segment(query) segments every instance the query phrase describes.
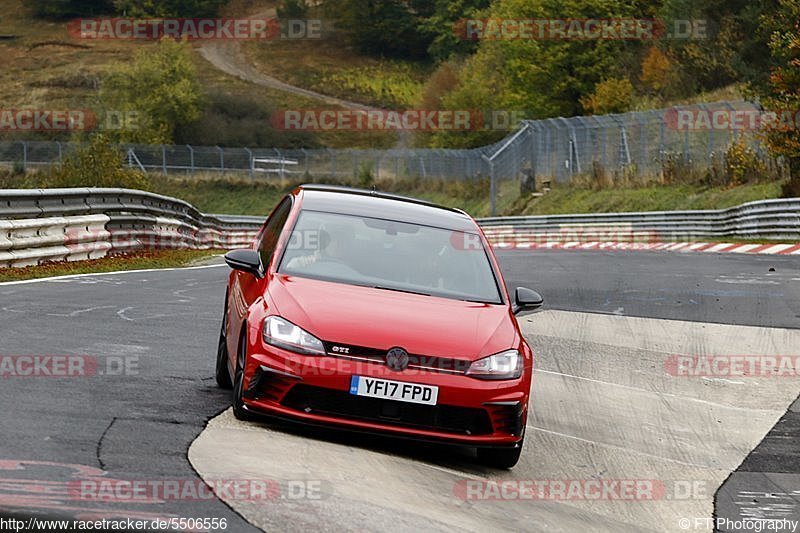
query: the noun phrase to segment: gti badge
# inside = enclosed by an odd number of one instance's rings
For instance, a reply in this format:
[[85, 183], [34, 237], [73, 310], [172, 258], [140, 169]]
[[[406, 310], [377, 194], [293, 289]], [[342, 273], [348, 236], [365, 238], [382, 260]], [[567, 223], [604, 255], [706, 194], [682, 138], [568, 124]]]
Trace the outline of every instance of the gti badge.
[[409, 357], [407, 352], [405, 349], [398, 347], [394, 347], [387, 352], [386, 359], [386, 363], [389, 368], [396, 371], [401, 371], [407, 369], [409, 362]]

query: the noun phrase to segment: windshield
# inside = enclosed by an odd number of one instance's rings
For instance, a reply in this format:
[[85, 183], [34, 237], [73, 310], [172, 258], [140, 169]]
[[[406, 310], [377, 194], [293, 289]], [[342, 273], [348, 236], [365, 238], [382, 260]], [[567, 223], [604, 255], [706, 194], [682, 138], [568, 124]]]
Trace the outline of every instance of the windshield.
[[383, 219], [305, 210], [300, 213], [279, 267], [281, 273], [331, 281], [456, 299], [499, 304], [501, 300], [495, 276], [480, 237], [476, 234]]

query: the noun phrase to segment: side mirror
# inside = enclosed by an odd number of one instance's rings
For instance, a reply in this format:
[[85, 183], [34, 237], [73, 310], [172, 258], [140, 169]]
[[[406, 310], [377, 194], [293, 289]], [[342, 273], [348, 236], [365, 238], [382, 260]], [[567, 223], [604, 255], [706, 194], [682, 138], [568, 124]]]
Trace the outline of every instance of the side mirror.
[[543, 305], [543, 299], [541, 295], [535, 291], [524, 287], [518, 287], [515, 291], [515, 301], [512, 309], [515, 315], [523, 311], [531, 311], [537, 309]]
[[248, 249], [237, 249], [226, 253], [224, 257], [227, 264], [233, 269], [249, 273], [259, 278], [264, 278], [264, 268], [262, 264], [259, 252]]

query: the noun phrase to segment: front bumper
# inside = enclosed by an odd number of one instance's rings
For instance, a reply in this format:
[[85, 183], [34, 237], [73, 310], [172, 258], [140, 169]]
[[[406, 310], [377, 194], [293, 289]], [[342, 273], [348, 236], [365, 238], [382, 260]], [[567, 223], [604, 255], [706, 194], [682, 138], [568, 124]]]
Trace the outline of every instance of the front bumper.
[[[344, 428], [357, 431], [389, 434], [401, 437], [474, 446], [514, 446], [521, 441], [527, 416], [528, 392], [530, 385], [530, 369], [526, 369], [521, 379], [506, 381], [483, 381], [455, 373], [421, 369], [396, 372], [379, 363], [335, 356], [304, 356], [273, 347], [262, 346], [248, 356], [244, 387], [244, 404], [250, 411], [306, 423]], [[355, 375], [435, 386], [439, 388], [437, 405], [433, 406], [350, 395], [350, 379]]]

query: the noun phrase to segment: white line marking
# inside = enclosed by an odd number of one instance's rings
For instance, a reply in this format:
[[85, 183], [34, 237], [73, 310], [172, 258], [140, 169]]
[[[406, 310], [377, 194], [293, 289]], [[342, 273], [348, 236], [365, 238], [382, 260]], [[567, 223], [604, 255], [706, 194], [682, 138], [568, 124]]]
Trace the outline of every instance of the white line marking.
[[421, 465], [432, 469], [450, 474], [462, 478], [466, 477], [467, 478], [486, 482], [490, 482], [491, 480], [477, 475], [466, 472], [457, 471], [457, 470], [428, 463], [422, 462], [421, 461]]
[[712, 406], [735, 410], [770, 413], [768, 412], [782, 412], [770, 409], [762, 409], [734, 406], [732, 406], [711, 401], [664, 392], [660, 392], [611, 382], [604, 381], [586, 377], [539, 369], [535, 369], [535, 373], [542, 373], [556, 375], [594, 383], [604, 385], [608, 385], [634, 391], [648, 393], [660, 396], [664, 396], [686, 401], [689, 401], [706, 404]]
[[111, 308], [115, 308], [115, 306], [104, 305], [106, 306], [99, 306], [76, 310], [69, 313], [48, 313], [47, 316], [73, 317], [77, 316], [79, 314], [90, 312], [101, 309]]
[[621, 446], [591, 440], [542, 428], [528, 424], [526, 427], [538, 431], [591, 444], [625, 451], [630, 454], [635, 454], [675, 463], [696, 468], [722, 470], [723, 468], [717, 466], [705, 465], [682, 461], [677, 459], [661, 456]]
[[132, 307], [126, 307], [122, 309], [121, 309], [117, 312], [117, 316], [122, 319], [128, 321], [133, 321], [135, 320], [128, 317], [127, 317], [125, 313], [130, 310], [134, 308]]
[[192, 270], [222, 267], [227, 267], [227, 264], [215, 264], [213, 265], [207, 265], [188, 267], [162, 268], [131, 270], [95, 273], [77, 274], [58, 276], [6, 282], [0, 282], [0, 286], [5, 286], [45, 282], [87, 277], [95, 277], [124, 274], [156, 272], [164, 272], [184, 270]]
[[736, 381], [724, 378], [715, 378], [703, 377], [701, 378], [703, 381], [712, 382], [718, 382], [734, 384], [739, 384], [743, 385], [746, 383], [742, 381]]
[[713, 281], [718, 283], [739, 284], [762, 285], [780, 285], [780, 283], [776, 281], [770, 280], [763, 280], [755, 278], [751, 279], [730, 279], [718, 278]]

